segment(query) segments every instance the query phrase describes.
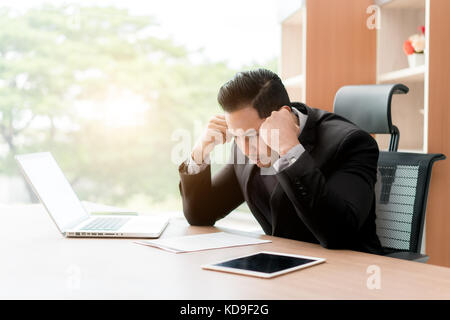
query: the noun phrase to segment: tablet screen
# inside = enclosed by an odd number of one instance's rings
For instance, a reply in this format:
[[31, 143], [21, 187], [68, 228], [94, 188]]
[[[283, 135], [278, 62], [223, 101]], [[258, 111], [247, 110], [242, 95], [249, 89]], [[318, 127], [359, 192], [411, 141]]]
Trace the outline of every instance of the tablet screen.
[[318, 260], [297, 257], [264, 253], [260, 253], [248, 256], [231, 260], [216, 264], [213, 266], [218, 266], [225, 267], [269, 274], [300, 266]]

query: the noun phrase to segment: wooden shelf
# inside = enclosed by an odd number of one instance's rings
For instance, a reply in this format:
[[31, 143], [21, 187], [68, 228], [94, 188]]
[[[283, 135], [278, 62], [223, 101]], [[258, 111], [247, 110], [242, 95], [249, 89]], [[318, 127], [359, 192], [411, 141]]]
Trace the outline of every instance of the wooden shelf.
[[390, 8], [394, 9], [395, 8], [414, 9], [421, 8], [425, 8], [425, 0], [376, 0], [375, 3], [380, 6], [384, 8]]
[[279, 1], [278, 6], [278, 18], [280, 23], [286, 22], [286, 20], [290, 21], [294, 20], [295, 25], [298, 21], [298, 17], [294, 17], [300, 10], [305, 8], [306, 0], [297, 0], [293, 1]]
[[303, 74], [295, 76], [283, 80], [283, 84], [287, 87], [303, 87], [305, 82], [305, 78]]
[[424, 81], [425, 72], [426, 68], [424, 65], [418, 67], [412, 68], [407, 68], [395, 71], [382, 74], [378, 76], [378, 83], [397, 82], [419, 82]]
[[305, 76], [302, 74], [299, 75], [287, 78], [283, 80], [283, 83], [288, 93], [289, 97], [292, 101], [304, 101], [305, 81]]
[[[425, 5], [428, 0], [394, 0], [390, 1], [382, 0], [375, 4], [381, 5], [381, 28], [377, 30], [377, 83], [381, 84], [404, 83], [409, 89], [409, 93], [405, 95], [395, 95], [392, 100], [392, 122], [399, 128], [401, 135], [399, 149], [417, 152], [426, 149], [426, 128], [424, 111], [427, 99], [425, 87], [426, 65], [413, 68], [408, 67], [408, 60], [402, 48], [405, 40], [415, 33], [419, 32], [418, 27], [426, 24], [426, 18]], [[378, 143], [384, 148], [390, 143], [388, 138], [381, 136], [377, 136]]]
[[297, 26], [302, 24], [304, 20], [304, 12], [303, 8], [300, 8], [284, 20], [283, 23], [287, 25], [297, 25]]
[[411, 153], [427, 153], [422, 149], [398, 149], [398, 152]]

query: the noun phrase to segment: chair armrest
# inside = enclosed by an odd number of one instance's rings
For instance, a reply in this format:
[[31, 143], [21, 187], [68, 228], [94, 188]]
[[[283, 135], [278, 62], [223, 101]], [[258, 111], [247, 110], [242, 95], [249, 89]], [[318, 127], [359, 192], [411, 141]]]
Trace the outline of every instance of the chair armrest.
[[385, 256], [395, 258], [412, 261], [424, 263], [428, 262], [429, 256], [417, 253], [411, 252], [393, 252], [395, 253], [390, 253], [385, 255]]

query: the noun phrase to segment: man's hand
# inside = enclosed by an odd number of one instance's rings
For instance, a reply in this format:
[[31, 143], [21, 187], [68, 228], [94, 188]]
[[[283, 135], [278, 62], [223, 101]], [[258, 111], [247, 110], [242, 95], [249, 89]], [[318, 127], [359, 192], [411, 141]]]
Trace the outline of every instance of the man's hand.
[[207, 155], [213, 150], [216, 145], [223, 144], [229, 140], [229, 136], [227, 133], [227, 124], [224, 115], [219, 114], [212, 117], [209, 121], [206, 129], [199, 141], [195, 145], [191, 156], [194, 161], [199, 165], [203, 163]]
[[265, 119], [265, 120], [260, 127], [260, 136], [263, 140], [265, 144], [269, 146], [272, 150], [276, 152], [281, 156], [285, 155], [290, 149], [299, 144], [298, 137], [300, 133], [300, 129], [296, 120], [296, 116], [291, 111], [290, 107], [284, 106], [278, 111], [273, 111], [269, 117]]

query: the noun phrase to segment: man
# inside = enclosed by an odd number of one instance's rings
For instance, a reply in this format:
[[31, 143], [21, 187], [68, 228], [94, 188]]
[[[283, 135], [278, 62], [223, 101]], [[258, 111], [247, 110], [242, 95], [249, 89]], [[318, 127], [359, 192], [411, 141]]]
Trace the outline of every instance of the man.
[[[375, 187], [379, 150], [376, 142], [370, 135], [342, 117], [325, 111], [309, 107], [301, 103], [291, 103], [284, 86], [278, 76], [269, 70], [259, 69], [236, 74], [234, 78], [223, 85], [218, 94], [218, 101], [226, 114], [212, 117], [203, 136], [193, 150], [191, 157], [180, 166], [180, 189], [185, 217], [191, 225], [213, 225], [245, 201], [266, 234], [320, 244], [325, 248], [346, 249], [382, 254], [383, 250], [376, 234], [375, 217]], [[216, 145], [229, 140], [230, 135], [234, 140], [232, 147], [232, 159], [212, 179], [209, 161], [209, 155]], [[247, 161], [237, 161], [243, 156]]]

